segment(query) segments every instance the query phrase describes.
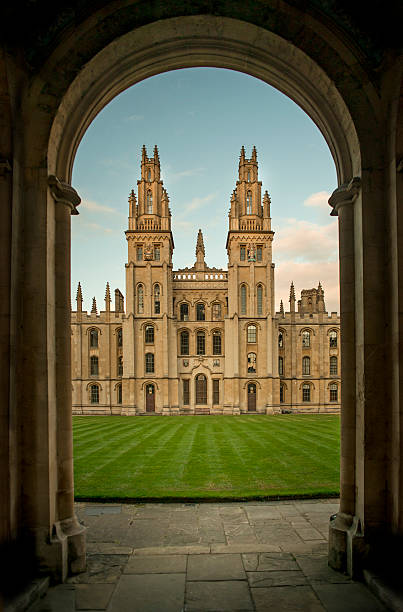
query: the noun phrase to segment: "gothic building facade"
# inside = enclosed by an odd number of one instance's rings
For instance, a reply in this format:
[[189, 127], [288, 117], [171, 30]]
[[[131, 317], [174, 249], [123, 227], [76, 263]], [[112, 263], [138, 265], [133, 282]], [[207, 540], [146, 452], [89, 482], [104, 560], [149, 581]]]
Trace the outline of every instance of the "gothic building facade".
[[106, 288], [105, 310], [98, 314], [95, 297], [91, 313], [83, 312], [81, 285], [77, 292], [77, 309], [72, 314], [72, 367], [73, 413], [138, 415], [147, 413], [176, 414], [208, 414], [275, 413], [284, 410], [311, 412], [332, 412], [340, 409], [340, 320], [337, 313], [326, 313], [323, 288], [303, 290], [297, 305], [293, 283], [291, 283], [289, 312], [275, 311], [274, 266], [272, 259], [273, 232], [271, 228], [270, 198], [259, 180], [256, 148], [248, 160], [242, 146], [236, 185], [231, 197], [227, 240], [228, 270], [212, 268], [206, 264], [202, 231], [197, 234], [196, 261], [192, 267], [173, 271], [172, 259], [174, 247], [168, 195], [161, 180], [158, 147], [150, 158], [143, 146], [137, 198], [133, 190], [129, 197], [129, 224], [126, 236], [128, 247], [128, 262], [126, 266], [126, 305], [121, 291], [115, 289], [115, 307], [112, 311], [109, 283]]

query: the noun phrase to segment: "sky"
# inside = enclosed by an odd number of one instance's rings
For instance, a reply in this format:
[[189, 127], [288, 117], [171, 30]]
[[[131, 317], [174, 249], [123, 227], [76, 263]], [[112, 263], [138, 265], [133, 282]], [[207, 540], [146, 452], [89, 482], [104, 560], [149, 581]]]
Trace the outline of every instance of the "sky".
[[262, 192], [267, 189], [271, 197], [272, 228], [274, 232], [273, 257], [275, 268], [276, 311], [282, 298], [287, 311], [290, 282], [294, 281], [298, 300], [301, 290], [323, 285], [327, 311], [339, 311], [337, 218], [331, 217], [327, 200], [337, 185], [335, 166], [326, 142], [315, 124], [293, 101], [274, 88], [251, 76], [229, 70], [209, 68], [195, 68], [167, 72], [142, 81], [115, 97], [95, 118], [82, 139], [74, 163], [72, 184], [81, 196], [80, 215], [72, 217], [72, 308], [79, 280], [82, 286], [85, 310], [91, 310], [92, 297], [96, 297], [98, 310], [104, 310], [105, 282], [125, 293], [125, 264], [127, 260], [127, 245], [124, 232], [127, 228], [128, 194], [133, 187], [137, 194], [137, 181], [140, 176], [141, 148], [144, 143], [151, 157], [155, 143], [159, 149], [162, 179], [169, 195], [175, 246], [173, 262], [175, 269], [194, 265], [197, 232], [200, 227], [203, 232], [207, 265], [227, 269], [226, 242], [230, 196], [237, 180], [240, 148], [244, 145], [249, 158], [254, 144], [257, 149]]

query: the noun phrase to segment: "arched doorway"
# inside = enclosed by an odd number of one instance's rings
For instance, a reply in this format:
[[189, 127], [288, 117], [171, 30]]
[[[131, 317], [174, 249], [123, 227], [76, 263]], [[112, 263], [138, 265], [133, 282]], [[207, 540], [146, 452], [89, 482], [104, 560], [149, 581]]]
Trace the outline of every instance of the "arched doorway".
[[248, 403], [248, 412], [256, 412], [256, 384], [254, 383], [248, 383], [247, 387]]
[[203, 374], [198, 374], [195, 378], [195, 396], [197, 405], [203, 405], [207, 404], [207, 377]]
[[151, 413], [155, 412], [155, 385], [151, 383], [147, 383], [145, 391], [146, 399], [146, 411], [147, 413]]

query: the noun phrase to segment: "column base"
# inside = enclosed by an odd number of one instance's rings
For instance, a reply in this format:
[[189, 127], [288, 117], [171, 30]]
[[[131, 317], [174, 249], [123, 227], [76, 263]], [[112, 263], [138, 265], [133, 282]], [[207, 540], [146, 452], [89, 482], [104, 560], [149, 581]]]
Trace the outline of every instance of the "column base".
[[77, 517], [73, 517], [59, 521], [53, 524], [50, 539], [41, 529], [36, 535], [38, 545], [37, 556], [40, 560], [40, 567], [41, 573], [50, 574], [53, 581], [58, 582], [64, 582], [69, 574], [75, 574], [85, 571], [86, 567], [86, 528], [78, 522]]
[[351, 515], [339, 512], [330, 519], [329, 532], [329, 564], [333, 569], [346, 574], [355, 579], [361, 579], [365, 562], [368, 558], [369, 548], [364, 538], [361, 527], [361, 523], [359, 518]]

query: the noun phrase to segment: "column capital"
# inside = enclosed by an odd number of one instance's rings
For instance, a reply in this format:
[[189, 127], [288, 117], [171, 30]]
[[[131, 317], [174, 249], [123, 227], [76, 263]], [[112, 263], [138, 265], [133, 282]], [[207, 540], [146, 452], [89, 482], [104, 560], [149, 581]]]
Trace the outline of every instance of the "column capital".
[[361, 188], [361, 179], [358, 177], [353, 177], [350, 181], [343, 184], [333, 191], [331, 196], [328, 201], [329, 204], [333, 209], [331, 213], [330, 212], [331, 216], [338, 216], [338, 212], [341, 207], [349, 204], [353, 204], [357, 197]]
[[71, 213], [73, 215], [78, 215], [77, 206], [81, 203], [81, 199], [77, 192], [71, 185], [60, 180], [54, 175], [50, 175], [48, 178], [48, 183], [50, 190], [55, 202], [60, 202], [65, 204], [70, 207]]

